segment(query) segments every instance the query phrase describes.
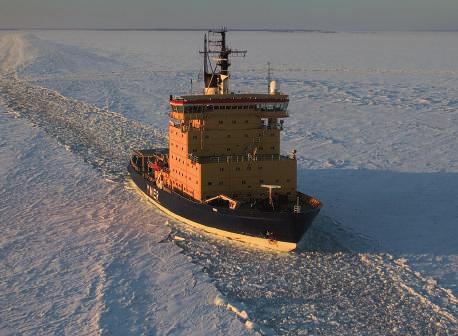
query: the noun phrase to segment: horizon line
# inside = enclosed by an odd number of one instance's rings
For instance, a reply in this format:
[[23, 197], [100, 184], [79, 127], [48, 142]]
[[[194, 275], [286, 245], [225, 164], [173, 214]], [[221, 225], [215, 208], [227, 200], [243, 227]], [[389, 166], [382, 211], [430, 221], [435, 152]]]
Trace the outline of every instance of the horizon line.
[[[345, 32], [364, 33], [387, 32], [458, 32], [458, 28], [454, 29], [388, 29], [366, 30], [336, 30], [316, 29], [294, 28], [237, 28], [229, 29], [228, 27], [227, 31], [234, 31], [271, 32], [301, 32], [324, 33], [336, 33]], [[208, 31], [210, 28], [40, 28], [36, 27], [32, 28], [0, 28], [0, 31], [74, 31]]]

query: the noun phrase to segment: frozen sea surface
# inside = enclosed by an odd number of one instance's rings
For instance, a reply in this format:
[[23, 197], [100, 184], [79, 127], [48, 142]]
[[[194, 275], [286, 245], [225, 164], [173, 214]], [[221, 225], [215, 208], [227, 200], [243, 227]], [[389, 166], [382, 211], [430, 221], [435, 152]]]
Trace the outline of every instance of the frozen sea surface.
[[0, 177], [1, 181], [0, 204], [2, 234], [0, 240], [0, 333], [8, 335], [92, 334], [121, 335], [159, 334], [187, 335], [244, 334], [247, 329], [226, 310], [213, 304], [218, 292], [205, 275], [182, 254], [180, 248], [167, 240], [171, 230], [164, 224], [166, 219], [156, 212], [135, 193], [127, 192], [124, 184], [107, 182], [78, 156], [74, 154], [27, 120], [17, 119], [2, 113], [0, 117]]
[[[125, 316], [128, 327], [118, 330], [124, 334], [153, 333], [175, 334], [199, 314], [182, 315], [173, 309], [158, 316], [155, 307], [164, 302], [180, 307], [183, 301], [167, 298], [167, 290], [155, 283], [157, 277], [165, 284], [171, 279], [155, 274], [155, 251], [166, 244], [192, 273], [175, 273], [184, 300], [204, 309], [201, 321], [214, 321], [209, 333], [229, 331], [240, 334], [245, 315], [229, 318], [224, 309], [213, 305], [212, 297], [220, 291], [223, 300], [245, 311], [259, 333], [268, 334], [457, 334], [458, 214], [457, 188], [458, 154], [454, 151], [457, 137], [457, 35], [445, 33], [354, 34], [254, 33], [230, 33], [231, 46], [249, 49], [248, 57], [234, 64], [233, 89], [245, 91], [265, 87], [264, 63], [271, 60], [283, 91], [291, 95], [290, 115], [284, 136], [284, 150], [299, 149], [299, 188], [324, 200], [325, 209], [305, 238], [298, 253], [287, 255], [256, 252], [191, 231], [172, 221], [164, 227], [165, 218], [138, 200], [125, 184], [125, 162], [131, 148], [143, 145], [160, 146], [167, 142], [162, 129], [166, 124], [168, 94], [189, 92], [190, 78], [198, 79], [200, 32], [36, 32], [2, 40], [2, 73], [0, 98], [7, 113], [2, 115], [4, 128], [17, 130], [2, 136], [3, 157], [32, 155], [31, 144], [20, 137], [21, 132], [37, 132], [31, 143], [48, 148], [51, 161], [33, 157], [33, 169], [47, 172], [30, 179], [15, 170], [24, 161], [1, 165], [7, 180], [1, 225], [15, 233], [1, 241], [5, 264], [17, 259], [18, 266], [36, 274], [33, 278], [14, 273], [2, 278], [3, 307], [1, 328], [9, 330], [26, 325], [24, 332], [72, 329], [74, 323], [87, 317], [59, 310], [54, 298], [40, 300], [34, 291], [31, 296], [49, 307], [47, 316], [38, 303], [30, 306], [29, 315], [19, 309], [17, 291], [57, 284], [63, 293], [73, 281], [72, 275], [52, 275], [55, 282], [39, 271], [43, 260], [56, 259], [55, 243], [40, 245], [38, 257], [6, 243], [34, 231], [11, 224], [40, 210], [44, 215], [34, 217], [35, 237], [46, 240], [49, 232], [74, 230], [86, 232], [72, 241], [76, 249], [98, 238], [80, 228], [102, 225], [103, 214], [73, 222], [92, 207], [113, 213], [105, 230], [134, 230], [119, 243], [114, 238], [107, 253], [96, 253], [92, 260], [99, 263], [109, 286], [99, 289], [105, 299], [73, 304], [77, 312], [84, 308], [102, 312], [100, 321], [90, 325], [110, 334]], [[59, 205], [63, 194], [58, 192], [68, 183], [71, 197], [84, 200], [80, 208], [63, 202], [55, 211], [62, 218], [57, 224], [43, 216], [50, 211], [38, 201], [30, 211], [13, 208], [18, 204], [26, 208], [23, 189], [14, 187], [25, 178], [43, 197]], [[76, 264], [79, 276], [95, 277], [85, 260], [75, 260], [64, 253], [57, 259], [62, 265]], [[68, 170], [53, 169], [62, 156], [63, 152], [78, 162], [76, 177], [66, 178]], [[195, 276], [212, 295], [187, 291]], [[175, 312], [184, 324], [167, 324]], [[26, 265], [19, 261], [22, 255], [36, 261]], [[131, 289], [139, 281], [138, 273], [147, 274], [145, 281]], [[86, 189], [86, 174], [93, 189]], [[89, 288], [91, 281], [81, 285], [81, 290]], [[126, 300], [130, 295], [143, 300]], [[43, 183], [55, 189], [39, 188]], [[108, 267], [111, 258], [117, 267]], [[204, 323], [193, 330], [202, 331]], [[56, 146], [42, 145], [54, 141]], [[19, 80], [13, 70], [18, 68]]]

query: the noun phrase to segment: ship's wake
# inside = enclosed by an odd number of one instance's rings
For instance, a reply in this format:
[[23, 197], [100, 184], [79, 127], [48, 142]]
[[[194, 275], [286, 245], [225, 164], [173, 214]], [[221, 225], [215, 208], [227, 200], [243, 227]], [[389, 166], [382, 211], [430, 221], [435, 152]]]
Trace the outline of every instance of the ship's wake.
[[79, 154], [83, 159], [100, 171], [102, 175], [112, 180], [121, 181], [126, 174], [126, 167], [132, 148], [151, 148], [163, 146], [165, 138], [162, 132], [148, 125], [127, 119], [118, 113], [106, 111], [92, 105], [63, 96], [57, 92], [46, 88], [31, 85], [18, 79], [8, 79], [2, 78], [0, 82], [0, 96], [7, 111], [11, 114], [27, 118], [33, 123], [43, 129], [67, 149]]

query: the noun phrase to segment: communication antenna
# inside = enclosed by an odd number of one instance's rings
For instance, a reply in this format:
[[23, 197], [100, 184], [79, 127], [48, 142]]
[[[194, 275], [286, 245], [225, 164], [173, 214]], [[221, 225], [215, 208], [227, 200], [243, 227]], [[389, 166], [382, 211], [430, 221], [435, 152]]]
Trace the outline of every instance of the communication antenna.
[[267, 92], [270, 93], [271, 80], [272, 74], [271, 63], [269, 62], [267, 62], [267, 84], [268, 88]]

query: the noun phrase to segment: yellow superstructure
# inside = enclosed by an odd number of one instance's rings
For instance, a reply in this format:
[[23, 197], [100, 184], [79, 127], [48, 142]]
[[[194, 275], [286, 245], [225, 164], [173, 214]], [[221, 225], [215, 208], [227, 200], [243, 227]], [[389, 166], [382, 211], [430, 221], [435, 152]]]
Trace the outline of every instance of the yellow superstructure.
[[275, 190], [274, 194], [284, 195], [293, 200], [296, 196], [296, 158], [280, 155], [280, 135], [283, 125], [280, 121], [287, 116], [288, 96], [275, 92], [271, 94], [221, 94], [193, 95], [171, 98], [170, 103], [171, 107], [169, 131], [169, 162], [171, 186], [201, 202], [221, 194], [243, 201], [268, 197], [268, 191], [260, 185], [277, 185], [282, 187]]

